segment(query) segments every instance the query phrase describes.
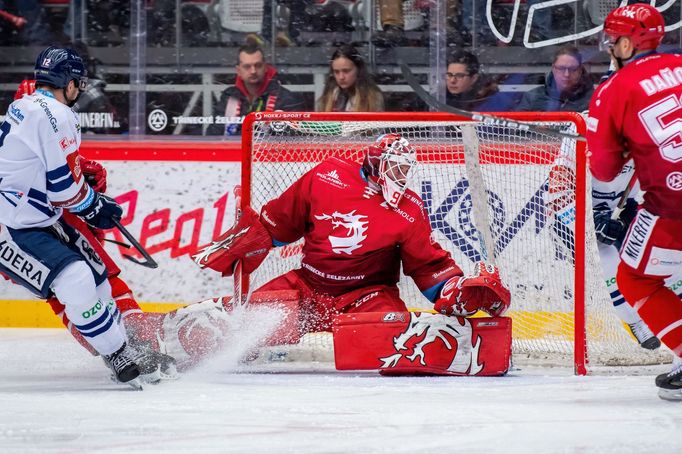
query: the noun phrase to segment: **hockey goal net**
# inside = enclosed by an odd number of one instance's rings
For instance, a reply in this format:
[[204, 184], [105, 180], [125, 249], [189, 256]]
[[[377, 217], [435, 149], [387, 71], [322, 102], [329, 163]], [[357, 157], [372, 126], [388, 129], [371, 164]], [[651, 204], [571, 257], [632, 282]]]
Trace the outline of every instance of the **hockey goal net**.
[[[242, 205], [250, 204], [256, 211], [319, 162], [331, 156], [341, 156], [360, 162], [367, 146], [381, 134], [397, 132], [406, 137], [417, 150], [419, 168], [412, 188], [422, 197], [436, 239], [453, 257], [467, 274], [475, 262], [486, 259], [498, 265], [503, 279], [512, 292], [513, 345], [514, 361], [538, 364], [573, 366], [578, 374], [586, 373], [588, 366], [661, 363], [662, 358], [639, 347], [614, 313], [601, 272], [591, 213], [590, 183], [586, 168], [585, 143], [571, 138], [559, 138], [543, 133], [482, 124], [449, 114], [413, 113], [275, 113], [254, 113], [246, 119], [243, 129]], [[299, 266], [301, 242], [275, 249], [242, 288], [254, 289], [276, 276]], [[581, 116], [571, 113], [538, 114], [504, 113], [505, 118], [529, 122], [538, 127], [584, 134], [584, 122]], [[411, 309], [429, 310], [432, 306], [408, 278], [403, 277], [400, 287], [402, 297]], [[332, 349], [330, 336], [317, 334], [304, 338], [311, 348]], [[549, 177], [558, 162], [571, 169], [572, 175], [558, 184]], [[550, 204], [558, 189], [563, 205], [560, 210]]]

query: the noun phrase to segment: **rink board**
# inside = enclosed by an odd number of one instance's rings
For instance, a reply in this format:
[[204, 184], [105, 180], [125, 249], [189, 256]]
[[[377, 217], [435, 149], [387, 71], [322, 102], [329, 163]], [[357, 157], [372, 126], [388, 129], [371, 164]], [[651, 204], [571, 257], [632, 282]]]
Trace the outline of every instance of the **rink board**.
[[[232, 282], [211, 271], [200, 271], [188, 255], [198, 246], [206, 244], [229, 227], [232, 223], [235, 207], [232, 189], [240, 182], [240, 145], [234, 142], [115, 142], [85, 141], [81, 149], [85, 156], [102, 162], [108, 170], [108, 194], [116, 198], [125, 210], [122, 222], [149, 252], [160, 265], [154, 270], [139, 266], [123, 258], [130, 251], [110, 243], [106, 243], [107, 250], [122, 268], [122, 276], [129, 284], [145, 310], [168, 311], [185, 304], [232, 293]], [[45, 303], [36, 300], [22, 288], [1, 281], [0, 289], [0, 327], [59, 327], [60, 323]], [[537, 334], [549, 331], [561, 338], [572, 339], [572, 324], [556, 322], [574, 319], [571, 311], [557, 307], [557, 312], [531, 312], [519, 310], [510, 314], [517, 320], [524, 319], [538, 326]], [[122, 241], [123, 237], [116, 232], [108, 232], [107, 237]]]

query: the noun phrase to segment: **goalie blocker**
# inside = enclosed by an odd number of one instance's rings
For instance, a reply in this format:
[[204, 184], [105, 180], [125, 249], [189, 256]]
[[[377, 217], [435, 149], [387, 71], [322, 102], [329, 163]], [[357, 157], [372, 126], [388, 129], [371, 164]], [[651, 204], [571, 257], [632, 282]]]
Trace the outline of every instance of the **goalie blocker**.
[[261, 222], [259, 216], [252, 208], [247, 206], [238, 221], [227, 231], [209, 245], [198, 251], [192, 257], [196, 264], [203, 268], [209, 268], [221, 272], [223, 276], [231, 276], [234, 272], [234, 268], [237, 262], [241, 261], [244, 273], [252, 273], [267, 256], [272, 246], [272, 238]]

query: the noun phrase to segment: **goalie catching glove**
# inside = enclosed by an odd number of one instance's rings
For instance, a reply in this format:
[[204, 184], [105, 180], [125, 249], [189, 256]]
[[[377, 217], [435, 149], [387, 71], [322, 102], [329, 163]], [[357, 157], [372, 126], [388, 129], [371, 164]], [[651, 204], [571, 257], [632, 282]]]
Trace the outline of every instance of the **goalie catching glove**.
[[242, 261], [242, 268], [245, 273], [251, 273], [259, 266], [266, 257], [273, 245], [271, 236], [261, 222], [257, 213], [251, 207], [246, 207], [237, 223], [209, 245], [199, 250], [192, 257], [196, 264], [203, 268], [209, 268], [221, 272], [224, 277], [233, 275], [235, 265], [238, 261]]
[[493, 265], [488, 265], [483, 262], [478, 262], [475, 267], [474, 274], [470, 276], [456, 276], [450, 279], [443, 285], [438, 298], [434, 304], [434, 310], [444, 315], [451, 315], [467, 317], [473, 315], [479, 310], [486, 312], [491, 316], [500, 316], [509, 308], [511, 295], [509, 290], [504, 286], [499, 275], [499, 270]]

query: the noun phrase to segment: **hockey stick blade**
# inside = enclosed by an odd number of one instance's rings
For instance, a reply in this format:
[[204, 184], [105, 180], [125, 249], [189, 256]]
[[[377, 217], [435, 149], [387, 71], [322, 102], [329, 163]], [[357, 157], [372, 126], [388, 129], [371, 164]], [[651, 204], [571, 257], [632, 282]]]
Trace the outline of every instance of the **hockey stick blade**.
[[520, 122], [477, 112], [472, 112], [456, 108], [439, 101], [426, 91], [422, 87], [406, 63], [400, 61], [401, 72], [405, 80], [419, 98], [423, 101], [430, 107], [439, 111], [451, 113], [466, 117], [490, 126], [497, 126], [522, 131], [539, 133], [558, 138], [565, 139], [572, 139], [580, 141], [586, 141], [585, 137], [581, 135], [568, 132], [563, 132], [532, 125], [524, 122]]
[[135, 263], [145, 267], [154, 269], [158, 267], [157, 263], [141, 245], [129, 231], [121, 224], [119, 220], [112, 218], [113, 223], [116, 227], [137, 251], [144, 257], [144, 261], [139, 260], [132, 256], [127, 254], [123, 254], [123, 257]]

